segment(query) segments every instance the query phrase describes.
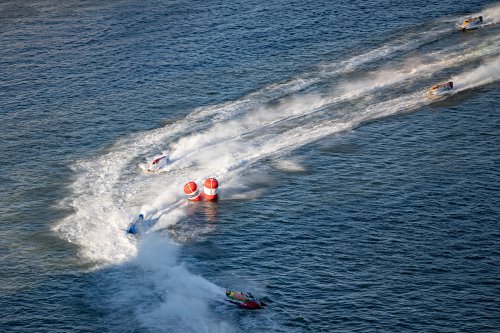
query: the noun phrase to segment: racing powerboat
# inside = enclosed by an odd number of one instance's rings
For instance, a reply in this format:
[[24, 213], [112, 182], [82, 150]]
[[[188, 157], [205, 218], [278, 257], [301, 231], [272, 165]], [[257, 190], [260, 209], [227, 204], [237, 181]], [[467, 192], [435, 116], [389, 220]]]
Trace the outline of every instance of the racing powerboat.
[[150, 163], [146, 169], [146, 171], [151, 172], [157, 172], [164, 168], [168, 165], [169, 161], [169, 159], [168, 155], [163, 155], [160, 157], [156, 158]]
[[127, 228], [127, 233], [134, 234], [136, 234], [140, 232], [142, 228], [142, 226], [144, 222], [144, 215], [139, 213], [138, 218], [131, 222]]
[[483, 17], [481, 16], [477, 16], [479, 17], [471, 17], [467, 19], [460, 25], [460, 29], [463, 30], [472, 30], [480, 28], [483, 22]]
[[441, 84], [437, 85], [435, 85], [429, 89], [429, 93], [430, 95], [437, 96], [443, 96], [448, 94], [451, 93], [451, 92], [453, 88], [453, 83], [452, 81]]
[[229, 303], [235, 304], [242, 308], [249, 309], [261, 309], [268, 305], [263, 302], [258, 300], [249, 292], [242, 292], [228, 289], [224, 292], [226, 293], [226, 301], [231, 302]]

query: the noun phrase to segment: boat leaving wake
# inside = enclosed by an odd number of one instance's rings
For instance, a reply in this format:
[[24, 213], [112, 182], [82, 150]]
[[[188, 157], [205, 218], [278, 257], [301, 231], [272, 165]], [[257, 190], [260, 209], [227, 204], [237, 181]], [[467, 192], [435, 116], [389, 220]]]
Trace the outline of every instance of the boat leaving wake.
[[[477, 39], [462, 40], [461, 44], [449, 45], [444, 48], [424, 49], [430, 43], [440, 46], [454, 29], [451, 25], [445, 28], [439, 26], [422, 33], [410, 32], [377, 48], [331, 64], [320, 64], [317, 69], [285, 82], [275, 83], [235, 101], [196, 109], [184, 119], [154, 130], [131, 135], [121, 139], [99, 156], [77, 162], [72, 166], [77, 178], [71, 187], [73, 193], [62, 205], [75, 211], [55, 226], [54, 230], [64, 239], [78, 246], [81, 259], [98, 269], [123, 265], [137, 268], [143, 274], [132, 281], [122, 281], [124, 286], [130, 286], [124, 307], [131, 307], [142, 326], [154, 330], [169, 328], [185, 331], [229, 332], [235, 329], [213, 310], [223, 305], [224, 289], [189, 271], [178, 259], [177, 248], [182, 241], [169, 231], [170, 227], [189, 217], [193, 206], [185, 201], [182, 191], [183, 186], [188, 180], [200, 183], [207, 177], [216, 177], [221, 184], [221, 198], [247, 199], [266, 192], [249, 184], [253, 169], [265, 175], [270, 159], [274, 168], [290, 172], [304, 172], [303, 168], [290, 157], [293, 151], [326, 137], [348, 131], [385, 117], [415, 111], [434, 102], [425, 95], [428, 87], [445, 80], [449, 75], [454, 83], [453, 94], [487, 85], [500, 79], [500, 39], [495, 35]], [[146, 175], [136, 166], [147, 157], [154, 156], [163, 151], [169, 151], [169, 167], [155, 175]], [[141, 238], [128, 237], [124, 229], [140, 213], [155, 223]], [[215, 225], [210, 225], [201, 231], [193, 230], [193, 234], [200, 237], [212, 231]], [[497, 11], [485, 11], [485, 18], [493, 17]], [[464, 66], [471, 67], [480, 62], [480, 67], [464, 70]], [[157, 297], [145, 299], [150, 293]]]

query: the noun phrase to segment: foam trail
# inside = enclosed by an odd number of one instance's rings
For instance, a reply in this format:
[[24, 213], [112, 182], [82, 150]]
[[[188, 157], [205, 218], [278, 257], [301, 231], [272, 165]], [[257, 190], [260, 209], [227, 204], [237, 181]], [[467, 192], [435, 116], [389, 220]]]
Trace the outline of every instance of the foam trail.
[[[482, 14], [485, 25], [496, 24], [500, 23], [500, 4], [496, 4], [485, 9]], [[473, 16], [477, 16], [481, 15], [481, 13], [477, 13], [477, 14]]]
[[500, 80], [500, 56], [497, 57], [489, 61], [477, 68], [471, 71], [455, 76], [451, 79], [455, 85], [456, 92], [474, 88]]
[[[135, 147], [134, 153], [128, 156], [133, 156], [137, 153], [149, 152], [154, 155], [170, 147], [165, 147], [165, 143], [184, 133], [188, 128], [194, 132], [204, 129], [208, 123], [222, 123], [248, 113], [252, 113], [270, 101], [300, 91], [321, 79], [308, 74], [282, 83], [272, 84], [239, 100], [197, 109], [181, 121], [156, 130], [151, 131], [145, 134], [138, 134], [122, 140], [117, 143], [115, 148], [124, 147], [130, 148]], [[493, 47], [470, 47], [473, 51], [463, 52], [468, 46], [462, 45], [462, 54], [458, 53], [459, 47], [453, 53], [450, 49], [444, 56], [446, 60], [433, 64], [426, 64], [424, 59], [413, 59], [413, 64], [422, 64], [407, 70], [383, 70], [387, 73], [380, 72], [372, 75], [371, 82], [365, 82], [367, 89], [359, 89], [359, 83], [353, 82], [349, 83], [354, 89], [346, 85], [347, 96], [338, 98], [334, 96], [330, 101], [325, 101], [324, 104], [332, 103], [344, 100], [345, 97], [350, 98], [406, 80], [413, 77], [421, 76], [432, 71], [437, 71], [446, 66], [454, 66], [472, 59], [477, 56], [478, 49], [488, 53], [495, 52], [495, 46], [498, 50], [498, 38], [492, 38]], [[356, 68], [362, 64], [382, 58], [397, 50], [405, 50], [420, 45], [429, 40], [422, 38], [416, 41], [408, 37], [412, 41], [392, 43], [380, 48], [346, 60], [342, 63], [338, 70], [331, 72], [336, 73]], [[432, 57], [436, 59], [442, 59], [443, 55], [436, 51], [434, 55], [428, 55], [427, 58]], [[430, 32], [432, 39], [436, 33], [441, 34], [437, 32]], [[279, 118], [272, 121], [280, 121]], [[348, 67], [342, 68], [345, 64]], [[243, 128], [244, 132], [248, 131]]]
[[[221, 299], [222, 289], [200, 276], [192, 273], [178, 261], [178, 254], [171, 234], [154, 232], [178, 223], [189, 215], [189, 206], [183, 198], [182, 187], [185, 182], [191, 180], [201, 183], [208, 175], [217, 177], [224, 186], [224, 194], [236, 193], [235, 187], [242, 187], [249, 170], [266, 158], [278, 161], [289, 157], [290, 152], [322, 138], [358, 127], [367, 122], [404, 112], [411, 112], [433, 102], [425, 96], [423, 80], [441, 71], [499, 53], [499, 38], [488, 36], [486, 41], [470, 40], [446, 50], [437, 51], [425, 57], [413, 57], [400, 64], [394, 62], [369, 73], [359, 72], [368, 79], [363, 80], [347, 79], [338, 85], [326, 96], [315, 93], [304, 94], [303, 89], [315, 83], [326, 84], [324, 73], [307, 73], [301, 77], [268, 86], [234, 101], [196, 109], [184, 119], [155, 130], [131, 135], [120, 140], [101, 156], [77, 162], [74, 168], [77, 178], [72, 187], [74, 194], [65, 202], [76, 211], [54, 228], [65, 239], [78, 245], [82, 260], [99, 266], [129, 263], [144, 273], [144, 279], [134, 283], [139, 301], [124, 305], [130, 306], [143, 326], [151, 331], [228, 332], [234, 329], [222, 320], [215, 319], [210, 307]], [[366, 64], [390, 57], [395, 53], [416, 49], [425, 42], [436, 40], [453, 28], [438, 28], [419, 34], [410, 33], [377, 49], [342, 61], [340, 67], [333, 66], [327, 74], [354, 71]], [[498, 80], [498, 57], [475, 70], [454, 77], [456, 92]], [[137, 160], [169, 149], [172, 162], [171, 167], [166, 172], [152, 176], [137, 172]], [[152, 229], [139, 240], [127, 237], [124, 230], [130, 220], [140, 211], [156, 221]], [[291, 172], [304, 172], [298, 162], [276, 162], [274, 167]], [[150, 292], [160, 296], [155, 300], [144, 299]], [[253, 188], [252, 193], [244, 198], [261, 193]], [[381, 102], [380, 92], [387, 99]]]
[[[458, 48], [455, 53], [448, 50], [431, 54], [422, 59], [414, 58], [408, 60], [402, 66], [389, 69], [384, 69], [366, 74], [366, 79], [351, 81], [340, 85], [333, 97], [323, 97], [313, 94], [291, 97], [277, 105], [262, 108], [251, 113], [240, 119], [236, 119], [214, 125], [209, 129], [180, 139], [176, 144], [172, 145], [173, 152], [171, 156], [174, 160], [184, 160], [187, 156], [191, 157], [192, 163], [198, 163], [199, 158], [194, 156], [206, 149], [224, 140], [229, 141], [239, 138], [243, 135], [250, 135], [255, 132], [317, 112], [321, 112], [325, 107], [333, 107], [335, 104], [349, 100], [404, 82], [408, 85], [420, 78], [433, 75], [438, 71], [472, 61], [482, 56], [495, 53], [500, 50], [499, 44], [493, 43], [493, 46], [490, 41], [476, 47], [471, 51], [463, 51], [463, 44]], [[184, 161], [182, 167], [193, 166]]]
[[[183, 265], [176, 262], [177, 254], [177, 245], [151, 235], [138, 245], [138, 255], [135, 262], [146, 274], [137, 285], [144, 286], [148, 289], [153, 289], [159, 301], [140, 307], [135, 311], [143, 326], [153, 331], [211, 332], [216, 333], [234, 332], [234, 328], [227, 323], [216, 319], [209, 305], [223, 302], [220, 298], [224, 293], [224, 289], [219, 287], [200, 276], [190, 273]], [[141, 290], [140, 286], [135, 292], [146, 295], [150, 290]]]
[[386, 68], [367, 73], [362, 80], [352, 80], [339, 86], [339, 90], [351, 97], [369, 93], [375, 90], [381, 89], [404, 82], [411, 84], [413, 80], [433, 75], [440, 70], [461, 65], [486, 55], [491, 55], [500, 52], [500, 38], [494, 37], [493, 39], [473, 47], [471, 51], [467, 50], [468, 45], [461, 45], [455, 48], [454, 52], [451, 50], [440, 51], [429, 54], [424, 57], [414, 57], [406, 60], [400, 67]]
[[[115, 188], [120, 181], [120, 177], [126, 165], [125, 163], [109, 163], [108, 157], [97, 160], [82, 161], [73, 167], [74, 172], [83, 172], [82, 176], [77, 179], [73, 185], [74, 195], [61, 203], [65, 205], [69, 205], [75, 210], [74, 214], [70, 215], [54, 226], [54, 230], [64, 239], [71, 243], [80, 245], [79, 250], [79, 256], [89, 262], [106, 264], [113, 263], [118, 263], [126, 260], [129, 254], [134, 254], [136, 250], [134, 245], [125, 237], [115, 237], [123, 233], [123, 222], [131, 217], [123, 210], [113, 208], [121, 200], [116, 194]], [[111, 159], [118, 154], [115, 152], [110, 152]]]
[[336, 74], [352, 72], [362, 66], [385, 58], [390, 57], [399, 52], [408, 51], [416, 49], [422, 45], [439, 39], [453, 31], [454, 29], [448, 26], [444, 28], [437, 25], [439, 24], [445, 24], [456, 21], [459, 18], [453, 18], [445, 20], [440, 19], [426, 24], [430, 25], [430, 28], [420, 30], [419, 32], [412, 32], [400, 37], [401, 39], [394, 41], [392, 40], [388, 42], [380, 47], [362, 54], [354, 56], [339, 63], [327, 64], [323, 64], [322, 67], [323, 75], [336, 75]]
[[[475, 43], [457, 46], [454, 51], [450, 50], [439, 51], [429, 54], [424, 57], [414, 57], [407, 60], [401, 65], [366, 73], [364, 79], [360, 80], [351, 80], [340, 84], [330, 98], [311, 95], [305, 96], [284, 103], [277, 114], [281, 115], [281, 119], [275, 119], [264, 126], [274, 125], [277, 123], [292, 120], [323, 111], [327, 108], [335, 107], [336, 104], [368, 95], [380, 90], [386, 89], [404, 82], [406, 86], [411, 86], [415, 82], [423, 78], [432, 76], [441, 70], [459, 66], [485, 56], [496, 54], [500, 51], [500, 38], [494, 37], [476, 46]], [[294, 110], [300, 109], [300, 113]]]
[[[432, 54], [430, 58], [442, 59], [440, 61], [424, 63], [419, 59], [409, 60], [413, 65], [403, 64], [401, 68], [379, 70], [368, 75], [369, 79], [362, 82], [352, 81], [339, 88], [340, 93], [331, 97], [323, 97], [313, 94], [291, 97], [277, 105], [262, 107], [247, 113], [244, 117], [231, 119], [216, 124], [205, 130], [181, 137], [171, 148], [172, 166], [178, 173], [175, 178], [180, 180], [153, 192], [145, 188], [141, 181], [132, 188], [124, 190], [128, 195], [143, 192], [151, 192], [150, 197], [154, 199], [149, 201], [138, 210], [163, 221], [159, 225], [164, 227], [175, 223], [183, 217], [176, 208], [180, 207], [182, 200], [182, 195], [175, 190], [182, 187], [182, 182], [190, 178], [197, 181], [202, 181], [202, 172], [199, 177], [192, 173], [193, 167], [202, 169], [211, 174], [218, 175], [227, 171], [228, 163], [234, 161], [234, 151], [247, 149], [238, 140], [256, 135], [264, 130], [295, 121], [305, 116], [323, 112], [328, 108], [333, 108], [338, 103], [347, 101], [396, 84], [405, 81], [408, 85], [412, 80], [431, 75], [436, 71], [470, 61], [487, 54], [498, 52], [498, 44], [486, 47], [492, 41], [488, 41], [485, 47], [477, 47], [472, 51], [457, 53], [445, 51]], [[113, 179], [120, 170], [126, 167], [126, 162], [119, 167], [123, 160], [122, 156], [108, 156], [104, 158], [114, 162], [109, 166], [103, 161], [104, 166], [96, 168], [101, 170], [109, 168], [110, 176], [103, 179]], [[131, 144], [122, 148], [127, 150], [127, 154], [138, 154], [143, 143], [138, 146]], [[190, 169], [190, 175], [178, 172], [178, 169]], [[178, 218], [173, 218], [174, 213], [166, 215], [171, 211], [177, 212]], [[105, 193], [109, 192], [109, 188], [105, 187], [101, 192]], [[210, 160], [210, 168], [205, 165], [207, 160]], [[125, 155], [125, 161], [131, 157]], [[137, 142], [149, 141], [141, 139]], [[221, 142], [225, 145], [220, 149]], [[114, 207], [109, 207], [111, 212]]]

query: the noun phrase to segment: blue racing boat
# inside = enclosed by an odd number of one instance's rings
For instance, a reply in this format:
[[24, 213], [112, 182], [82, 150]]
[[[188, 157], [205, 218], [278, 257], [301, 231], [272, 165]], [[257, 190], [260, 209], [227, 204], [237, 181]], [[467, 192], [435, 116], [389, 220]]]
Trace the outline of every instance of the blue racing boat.
[[138, 218], [131, 222], [127, 228], [127, 233], [133, 234], [137, 234], [138, 233], [142, 230], [144, 223], [144, 216], [143, 214], [139, 214]]

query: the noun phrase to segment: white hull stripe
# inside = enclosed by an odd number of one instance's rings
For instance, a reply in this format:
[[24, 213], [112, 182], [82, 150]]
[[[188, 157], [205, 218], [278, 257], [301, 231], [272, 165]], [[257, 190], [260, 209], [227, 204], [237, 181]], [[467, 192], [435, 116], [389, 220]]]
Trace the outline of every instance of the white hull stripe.
[[188, 199], [193, 199], [199, 196], [200, 195], [199, 190], [200, 189], [196, 189], [196, 191], [191, 194], [186, 194], [186, 195]]
[[213, 189], [212, 189], [205, 187], [204, 188], [204, 193], [207, 195], [217, 195], [218, 190], [217, 188]]

